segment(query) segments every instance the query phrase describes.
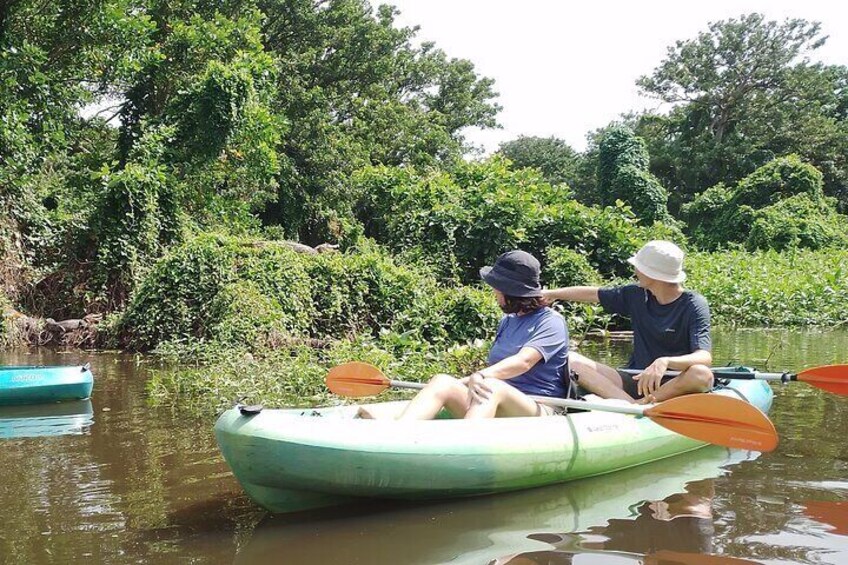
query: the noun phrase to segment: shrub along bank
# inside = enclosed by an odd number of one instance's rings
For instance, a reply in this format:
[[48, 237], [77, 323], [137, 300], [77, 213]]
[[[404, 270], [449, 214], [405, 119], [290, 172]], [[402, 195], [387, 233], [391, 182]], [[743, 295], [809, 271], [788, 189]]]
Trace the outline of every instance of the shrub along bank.
[[[420, 381], [439, 371], [462, 375], [482, 364], [500, 314], [489, 290], [479, 286], [442, 287], [426, 270], [396, 262], [374, 245], [338, 254], [302, 255], [278, 244], [207, 235], [188, 241], [153, 267], [121, 318], [113, 324], [114, 338], [134, 349], [156, 349], [167, 360], [179, 361], [179, 368], [157, 371], [149, 386], [156, 401], [188, 400], [200, 407], [220, 407], [242, 396], [271, 405], [311, 404], [328, 401], [322, 382], [328, 368], [351, 359], [373, 362], [393, 378]], [[693, 253], [687, 258], [688, 287], [703, 293], [712, 304], [714, 324], [745, 326], [839, 325], [848, 319], [848, 251], [797, 251], [793, 253], [729, 251], [720, 253]], [[608, 284], [578, 251], [558, 247], [550, 250], [547, 271], [548, 285]], [[575, 338], [587, 328], [621, 323], [599, 313], [599, 308], [571, 305], [563, 308]]]
[[352, 189], [358, 196], [357, 215], [368, 235], [394, 253], [431, 266], [440, 277], [467, 283], [478, 279], [478, 269], [506, 250], [520, 248], [532, 253], [542, 261], [544, 274], [549, 250], [554, 247], [565, 247], [578, 251], [593, 268], [605, 276], [620, 276], [630, 274], [627, 258], [647, 240], [661, 238], [681, 241], [684, 237], [676, 226], [656, 222], [643, 226], [629, 207], [619, 202], [605, 208], [589, 207], [575, 200], [569, 186], [548, 184], [539, 172], [531, 169], [512, 170], [508, 161], [494, 157], [485, 161], [460, 164], [449, 171], [437, 170], [419, 172], [409, 168], [380, 166], [362, 169], [354, 176]]
[[256, 349], [281, 341], [326, 340], [357, 336], [373, 338], [395, 332], [420, 341], [445, 345], [490, 337], [496, 326], [500, 313], [488, 290], [481, 287], [443, 287], [424, 270], [397, 263], [373, 245], [347, 253], [304, 255], [271, 241], [262, 242], [221, 236], [202, 235], [175, 249], [157, 264], [139, 286], [113, 330], [113, 341], [132, 350], [151, 350], [166, 342], [181, 343], [213, 342], [222, 346], [245, 346]]

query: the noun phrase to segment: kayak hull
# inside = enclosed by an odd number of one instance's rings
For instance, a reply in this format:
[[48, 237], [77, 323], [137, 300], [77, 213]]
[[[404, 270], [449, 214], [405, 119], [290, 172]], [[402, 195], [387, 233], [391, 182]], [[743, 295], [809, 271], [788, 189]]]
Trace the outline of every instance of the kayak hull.
[[[473, 420], [442, 419], [410, 422], [387, 419], [354, 419], [357, 405], [318, 409], [266, 410], [249, 417], [232, 408], [223, 414], [214, 427], [219, 447], [237, 479], [251, 498], [271, 512], [282, 513], [344, 503], [360, 498], [435, 499], [477, 495], [525, 489], [608, 473], [702, 448], [704, 443], [674, 433], [644, 418], [591, 410], [562, 416]], [[714, 392], [744, 398], [765, 412], [770, 408], [773, 395], [769, 385], [760, 381], [734, 381], [730, 387]], [[370, 404], [371, 412], [389, 417], [402, 409], [406, 402]]]
[[93, 378], [91, 369], [87, 366], [32, 366], [0, 367], [0, 405], [40, 404], [60, 401], [85, 399], [91, 396], [93, 385]]

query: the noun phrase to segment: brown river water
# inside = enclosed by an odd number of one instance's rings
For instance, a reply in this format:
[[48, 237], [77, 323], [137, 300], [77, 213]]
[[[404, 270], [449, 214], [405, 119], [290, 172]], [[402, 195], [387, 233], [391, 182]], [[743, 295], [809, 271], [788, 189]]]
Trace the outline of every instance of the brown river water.
[[[144, 392], [148, 364], [129, 354], [40, 351], [0, 351], [1, 364], [91, 364], [96, 378], [92, 399], [44, 411], [0, 408], [0, 563], [364, 563], [633, 564], [848, 563], [848, 397], [835, 396], [801, 383], [778, 385], [771, 416], [782, 438], [776, 451], [765, 454], [713, 448], [605, 476], [511, 494], [426, 504], [379, 502], [290, 516], [270, 516], [245, 497], [214, 444], [213, 417], [197, 417], [178, 408], [150, 408]], [[848, 331], [718, 331], [714, 335], [716, 364], [744, 364], [777, 372], [848, 361]], [[580, 350], [614, 364], [624, 363], [628, 342], [585, 342]]]

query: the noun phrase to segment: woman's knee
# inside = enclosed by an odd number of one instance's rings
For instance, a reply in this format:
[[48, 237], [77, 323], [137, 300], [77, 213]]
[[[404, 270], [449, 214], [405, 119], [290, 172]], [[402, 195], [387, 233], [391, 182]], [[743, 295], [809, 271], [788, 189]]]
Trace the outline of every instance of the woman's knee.
[[446, 374], [436, 374], [428, 381], [427, 386], [436, 388], [447, 387], [451, 387], [460, 384], [458, 379], [450, 375]]
[[483, 379], [484, 385], [490, 390], [494, 399], [502, 399], [506, 393], [507, 393], [511, 390], [516, 390], [506, 382], [500, 379], [489, 377]]
[[438, 374], [433, 376], [427, 384], [425, 389], [430, 394], [440, 399], [444, 402], [456, 397], [457, 398], [463, 397], [467, 394], [467, 390], [461, 382], [453, 376], [445, 374]]

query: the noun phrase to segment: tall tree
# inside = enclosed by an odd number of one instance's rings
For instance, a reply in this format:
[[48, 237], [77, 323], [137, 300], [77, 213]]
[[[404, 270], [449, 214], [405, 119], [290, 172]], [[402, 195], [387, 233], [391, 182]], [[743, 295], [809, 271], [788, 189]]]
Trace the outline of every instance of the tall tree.
[[789, 68], [808, 51], [820, 47], [826, 38], [820, 37], [820, 24], [797, 19], [788, 20], [782, 24], [774, 21], [766, 21], [761, 14], [750, 14], [743, 17], [709, 24], [709, 32], [701, 32], [695, 40], [680, 41], [668, 49], [667, 57], [650, 76], [641, 77], [636, 83], [647, 93], [655, 95], [669, 103], [685, 102], [701, 107], [707, 114], [709, 131], [720, 144], [727, 129], [741, 117], [739, 113], [755, 93], [777, 90], [785, 85]]
[[517, 168], [534, 168], [539, 170], [546, 181], [552, 184], [566, 184], [571, 185], [577, 180], [580, 161], [580, 155], [563, 140], [553, 137], [546, 138], [531, 136], [522, 136], [517, 139], [505, 142], [500, 145], [498, 153], [512, 161]]
[[458, 160], [465, 148], [462, 130], [468, 126], [493, 127], [499, 107], [494, 101], [493, 80], [477, 76], [470, 61], [450, 58], [430, 42], [417, 46], [412, 42], [418, 28], [397, 28], [393, 21], [398, 12], [385, 4], [374, 13], [366, 0], [263, 0], [259, 5], [267, 17], [264, 30], [268, 49], [277, 57], [281, 68], [276, 107], [290, 121], [291, 129], [284, 142], [284, 154], [291, 160], [292, 168], [281, 175], [278, 201], [263, 214], [266, 222], [282, 224], [290, 234], [314, 242], [332, 236], [333, 217], [343, 213], [350, 202], [347, 188], [351, 172], [366, 164], [405, 165], [431, 165]]
[[672, 191], [674, 207], [690, 199], [692, 195], [720, 182], [732, 183], [777, 156], [796, 152], [826, 172], [825, 187], [831, 195], [844, 191], [847, 172], [845, 165], [845, 68], [810, 64], [809, 54], [826, 42], [818, 23], [795, 19], [782, 22], [768, 21], [760, 14], [749, 14], [739, 18], [711, 23], [707, 31], [688, 41], [679, 41], [669, 49], [666, 59], [648, 76], [641, 77], [637, 83], [645, 93], [674, 105], [668, 115], [647, 114], [637, 119], [636, 132], [647, 141], [652, 160], [652, 169]]

